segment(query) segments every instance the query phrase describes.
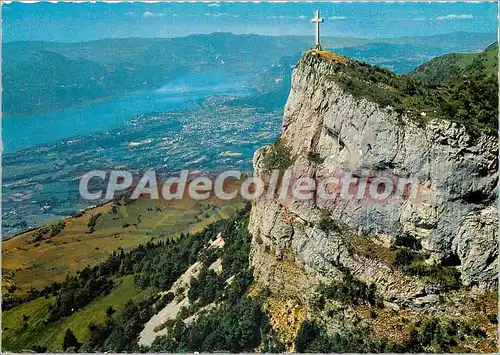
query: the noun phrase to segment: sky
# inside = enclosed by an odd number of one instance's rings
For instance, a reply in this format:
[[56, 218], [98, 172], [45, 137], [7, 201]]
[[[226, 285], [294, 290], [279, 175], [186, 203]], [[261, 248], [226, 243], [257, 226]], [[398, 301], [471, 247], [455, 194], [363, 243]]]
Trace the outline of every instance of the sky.
[[178, 37], [196, 33], [228, 32], [273, 35], [314, 35], [314, 30], [310, 20], [317, 8], [325, 20], [321, 31], [327, 36], [375, 38], [443, 34], [457, 31], [497, 33], [498, 23], [497, 2], [479, 3], [137, 3], [131, 3], [11, 3], [2, 5], [3, 26], [2, 30], [3, 42], [23, 40], [64, 41], [75, 42], [109, 38], [138, 37]]

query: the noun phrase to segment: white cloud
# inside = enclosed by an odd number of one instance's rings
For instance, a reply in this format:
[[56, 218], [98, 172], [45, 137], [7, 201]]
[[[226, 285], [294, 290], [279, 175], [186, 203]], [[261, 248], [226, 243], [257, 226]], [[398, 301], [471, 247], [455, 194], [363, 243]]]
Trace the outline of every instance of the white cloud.
[[142, 14], [142, 17], [146, 18], [161, 17], [165, 16], [165, 14], [163, 13], [155, 13], [147, 11]]
[[[272, 16], [267, 16], [267, 19], [270, 20], [282, 19], [291, 20], [305, 20], [309, 18], [308, 16], [304, 15], [300, 15], [295, 17], [289, 16], [279, 15], [281, 16], [274, 15], [270, 15]], [[333, 20], [344, 20], [349, 19], [345, 16], [331, 16], [326, 19]]]
[[327, 18], [330, 20], [345, 20], [348, 18], [345, 16], [331, 16]]
[[308, 19], [308, 16], [302, 15], [300, 15], [296, 17], [280, 15], [281, 16], [274, 15], [270, 15], [272, 16], [267, 16], [267, 19], [272, 20], [280, 19], [293, 20], [304, 20]]
[[457, 15], [455, 14], [451, 14], [449, 15], [443, 16], [439, 16], [435, 18], [435, 19], [439, 21], [448, 20], [466, 20], [475, 18], [470, 14]]
[[211, 7], [216, 7], [216, 8], [220, 7], [220, 4], [218, 3], [210, 3], [206, 6]]
[[125, 15], [129, 17], [135, 17], [136, 16], [135, 12], [126, 12]]
[[214, 17], [216, 18], [220, 17], [229, 16], [229, 14], [227, 13], [205, 13], [205, 16]]
[[426, 19], [421, 17], [419, 18], [414, 18], [411, 20], [416, 21], [426, 21]]

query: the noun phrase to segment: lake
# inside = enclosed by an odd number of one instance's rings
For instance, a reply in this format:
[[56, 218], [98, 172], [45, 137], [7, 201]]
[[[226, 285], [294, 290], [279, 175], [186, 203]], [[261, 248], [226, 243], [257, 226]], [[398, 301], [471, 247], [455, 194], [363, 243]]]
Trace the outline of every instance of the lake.
[[21, 116], [9, 117], [2, 120], [2, 134], [4, 150], [4, 154], [11, 153], [41, 144], [53, 142], [66, 138], [104, 131], [119, 127], [139, 114], [151, 112], [176, 111], [196, 108], [201, 100], [214, 95], [246, 95], [253, 92], [244, 86], [251, 76], [224, 72], [213, 72], [211, 73], [190, 73], [178, 79], [172, 81], [160, 89], [153, 91], [136, 92], [117, 98], [91, 103], [85, 106], [72, 108], [34, 116]]
[[82, 200], [78, 192], [78, 177], [91, 170], [102, 169], [106, 170], [113, 169], [141, 172], [151, 169], [167, 175], [182, 169], [198, 170], [212, 174], [225, 169], [238, 169], [242, 171], [251, 171], [252, 157], [256, 149], [275, 140], [280, 133], [282, 114], [281, 109], [272, 112], [256, 107], [225, 105], [229, 97], [247, 95], [254, 92], [245, 86], [251, 76], [222, 73], [194, 73], [169, 83], [158, 90], [134, 93], [118, 98], [33, 117], [11, 117], [3, 120], [4, 156], [3, 154], [2, 236], [6, 237], [33, 227], [52, 222], [71, 215], [95, 202]]

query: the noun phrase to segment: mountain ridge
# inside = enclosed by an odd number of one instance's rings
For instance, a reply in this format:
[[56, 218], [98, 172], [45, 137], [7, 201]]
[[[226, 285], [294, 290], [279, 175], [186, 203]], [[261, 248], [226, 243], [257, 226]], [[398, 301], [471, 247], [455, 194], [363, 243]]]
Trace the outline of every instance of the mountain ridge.
[[[331, 67], [329, 78], [341, 85], [344, 90], [359, 98], [365, 98], [377, 103], [383, 107], [391, 107], [401, 114], [405, 113], [416, 121], [425, 124], [430, 119], [443, 119], [463, 125], [469, 132], [475, 135], [486, 132], [494, 136], [498, 129], [497, 121], [498, 109], [497, 79], [495, 74], [498, 66], [498, 52], [493, 50], [470, 54], [447, 54], [436, 58], [422, 65], [414, 71], [406, 75], [398, 75], [386, 69], [348, 58], [348, 64], [341, 64], [334, 60], [328, 61], [328, 52], [318, 52], [312, 51], [307, 54], [311, 59], [315, 56], [321, 61], [329, 62]], [[452, 66], [449, 62], [450, 57], [454, 62], [466, 57], [472, 63], [462, 69], [457, 65]], [[446, 79], [436, 79], [432, 73], [436, 73]], [[443, 61], [448, 71], [442, 69]]]
[[[105, 39], [83, 42], [69, 42], [18, 41], [5, 43], [3, 47], [4, 87], [3, 111], [6, 116], [15, 115], [31, 115], [87, 103], [99, 99], [119, 96], [129, 92], [139, 90], [156, 89], [176, 77], [185, 74], [186, 70], [219, 69], [240, 72], [244, 71], [256, 75], [281, 59], [293, 53], [302, 52], [310, 47], [312, 36], [286, 36], [238, 35], [227, 33], [215, 33], [171, 38], [143, 38]], [[33, 55], [42, 50], [55, 53], [66, 57], [73, 61], [69, 66], [80, 66], [81, 76], [88, 79], [69, 90], [65, 88], [74, 83], [51, 80], [47, 81], [45, 77], [34, 73], [26, 76], [31, 64]], [[438, 43], [449, 52], [462, 48], [478, 48], [483, 41], [485, 46], [492, 42], [490, 34], [483, 34], [474, 41], [470, 40], [470, 36], [460, 36], [456, 34], [438, 36], [432, 41], [433, 36], [397, 39], [324, 38], [324, 47], [344, 46], [383, 41], [394, 43], [427, 42]], [[66, 67], [54, 66], [48, 61], [41, 63], [44, 72], [53, 79], [65, 73]], [[95, 71], [104, 73], [102, 83], [92, 80]], [[89, 60], [84, 66], [78, 63], [79, 59]], [[191, 54], [188, 59], [185, 55], [186, 51]], [[262, 53], [254, 57], [252, 53]]]
[[435, 58], [424, 64], [418, 67], [408, 74], [409, 77], [422, 80], [424, 83], [432, 85], [447, 84], [463, 79], [484, 76], [490, 76], [495, 77], [498, 73], [498, 42], [494, 42], [482, 51], [478, 53], [451, 53]]

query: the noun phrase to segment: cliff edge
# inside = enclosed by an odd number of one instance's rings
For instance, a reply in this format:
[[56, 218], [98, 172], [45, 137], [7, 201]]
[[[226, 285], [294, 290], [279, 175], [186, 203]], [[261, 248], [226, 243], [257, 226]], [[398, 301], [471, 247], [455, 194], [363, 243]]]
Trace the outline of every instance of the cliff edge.
[[[316, 194], [309, 200], [262, 198], [253, 203], [249, 228], [253, 237], [251, 258], [257, 283], [276, 294], [307, 300], [314, 294], [315, 285], [344, 278], [346, 271], [366, 283], [376, 285], [377, 293], [387, 302], [397, 307], [419, 308], [431, 306], [439, 301], [437, 295], [448, 292], [449, 286], [441, 277], [430, 277], [442, 272], [448, 277], [456, 277], [460, 286], [494, 288], [497, 281], [497, 221], [496, 201], [498, 143], [496, 137], [482, 133], [472, 133], [465, 126], [427, 111], [420, 111], [414, 107], [404, 110], [363, 97], [363, 88], [346, 85], [347, 80], [358, 68], [391, 78], [394, 74], [326, 52], [310, 51], [303, 56], [293, 71], [291, 89], [284, 113], [282, 133], [278, 143], [259, 149], [254, 156], [254, 176], [269, 182], [272, 169], [289, 169], [295, 178], [310, 177], [318, 181], [348, 171], [354, 176], [399, 178], [408, 176], [418, 180], [418, 195], [414, 198], [388, 198], [383, 201], [368, 201], [363, 197], [320, 199]], [[393, 96], [395, 88], [382, 81], [371, 84]]]

